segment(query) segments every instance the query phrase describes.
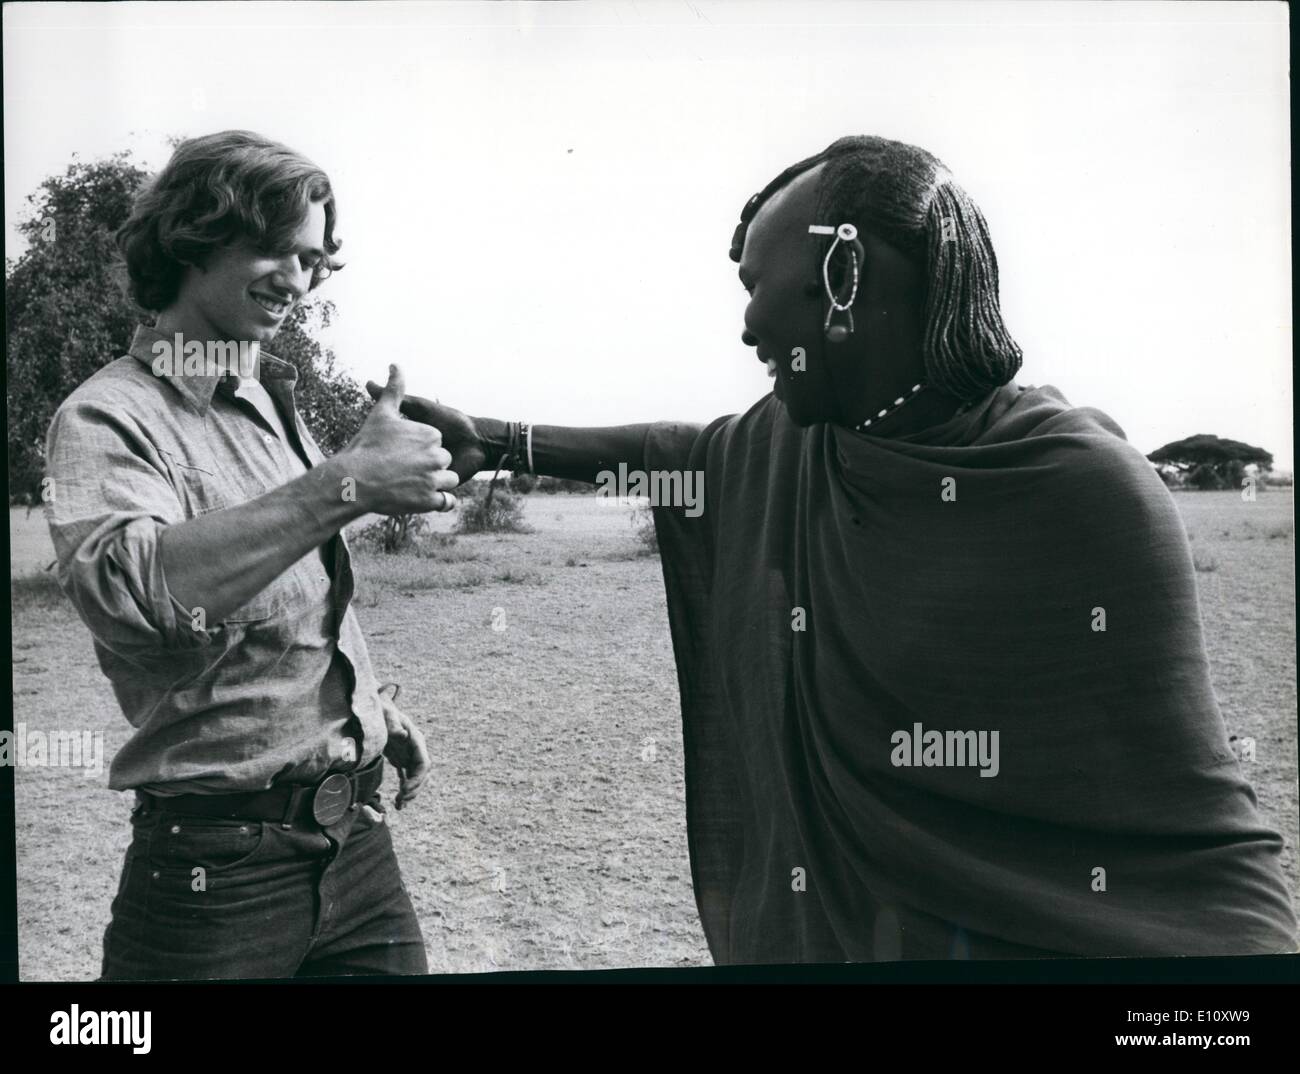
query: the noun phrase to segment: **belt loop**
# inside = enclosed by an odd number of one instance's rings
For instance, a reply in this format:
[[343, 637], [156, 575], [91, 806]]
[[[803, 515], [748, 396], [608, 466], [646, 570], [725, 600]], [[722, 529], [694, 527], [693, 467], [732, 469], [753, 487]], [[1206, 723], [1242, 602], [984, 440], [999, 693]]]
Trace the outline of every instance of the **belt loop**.
[[293, 788], [290, 794], [284, 815], [281, 821], [281, 828], [287, 830], [292, 828], [292, 819], [297, 813], [303, 795], [309, 788], [298, 786]]

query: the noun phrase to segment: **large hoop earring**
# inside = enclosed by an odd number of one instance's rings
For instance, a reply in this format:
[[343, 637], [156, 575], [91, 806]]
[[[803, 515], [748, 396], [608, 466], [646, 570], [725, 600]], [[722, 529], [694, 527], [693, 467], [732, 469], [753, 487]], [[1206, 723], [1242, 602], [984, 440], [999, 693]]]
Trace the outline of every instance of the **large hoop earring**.
[[[825, 337], [831, 343], [840, 344], [846, 341], [853, 332], [855, 327], [851, 307], [855, 300], [859, 288], [861, 269], [860, 254], [864, 257], [864, 251], [855, 226], [850, 223], [844, 223], [835, 228], [823, 225], [813, 225], [808, 229], [812, 234], [833, 234], [835, 238], [824, 257], [822, 269], [822, 282], [829, 305], [823, 327]], [[835, 251], [841, 242], [844, 242], [851, 258], [852, 282], [846, 301], [841, 302], [829, 280], [829, 266]], [[836, 312], [844, 312], [847, 324], [832, 324]]]

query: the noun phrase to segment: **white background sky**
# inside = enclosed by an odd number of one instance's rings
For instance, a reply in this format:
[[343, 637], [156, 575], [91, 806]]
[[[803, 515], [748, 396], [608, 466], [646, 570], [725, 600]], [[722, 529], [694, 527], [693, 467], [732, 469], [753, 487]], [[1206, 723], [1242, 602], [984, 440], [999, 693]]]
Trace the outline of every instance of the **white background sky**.
[[357, 379], [381, 379], [389, 360], [404, 364], [409, 388], [479, 414], [563, 424], [609, 424], [670, 418], [702, 421], [746, 408], [771, 385], [739, 335], [745, 298], [726, 250], [742, 204], [778, 172], [846, 133], [874, 133], [921, 145], [941, 157], [985, 211], [1000, 261], [1005, 318], [1026, 353], [1021, 383], [1056, 384], [1072, 402], [1110, 412], [1142, 451], [1203, 431], [1261, 444], [1291, 469], [1291, 319], [1287, 11], [1281, 3], [735, 3], [644, 1], [576, 4], [378, 3], [6, 4], [4, 9], [5, 251], [12, 257], [26, 194], [71, 162], [130, 148], [151, 169], [166, 162], [168, 137], [248, 127], [298, 148], [330, 172], [339, 198], [346, 268], [321, 289], [340, 311], [328, 341]]

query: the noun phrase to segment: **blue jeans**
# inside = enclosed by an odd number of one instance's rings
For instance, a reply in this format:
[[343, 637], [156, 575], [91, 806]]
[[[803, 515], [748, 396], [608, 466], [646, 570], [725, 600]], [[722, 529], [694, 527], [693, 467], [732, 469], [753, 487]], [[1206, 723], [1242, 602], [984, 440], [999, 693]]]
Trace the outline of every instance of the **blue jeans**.
[[[161, 808], [132, 814], [133, 833], [104, 941], [104, 980], [266, 978], [367, 974], [420, 974], [428, 972], [423, 939], [408, 895], [402, 882], [387, 825], [358, 808], [326, 831], [311, 823], [286, 829], [274, 821], [212, 819], [170, 813]], [[377, 793], [370, 801], [371, 809], [382, 810]]]

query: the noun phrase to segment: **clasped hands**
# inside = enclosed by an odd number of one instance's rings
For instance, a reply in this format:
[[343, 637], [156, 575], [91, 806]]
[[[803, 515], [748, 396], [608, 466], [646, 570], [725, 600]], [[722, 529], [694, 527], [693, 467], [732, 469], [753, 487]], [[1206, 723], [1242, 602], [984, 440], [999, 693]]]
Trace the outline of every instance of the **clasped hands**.
[[332, 460], [345, 481], [350, 481], [358, 511], [368, 514], [399, 515], [449, 510], [456, 502], [450, 491], [486, 465], [486, 454], [473, 420], [459, 411], [418, 397], [406, 398], [402, 371], [390, 364], [388, 382], [382, 389], [372, 381], [366, 387], [376, 402], [352, 441]]
[[[375, 403], [355, 437], [338, 457], [343, 472], [354, 481], [359, 503], [367, 512], [394, 515], [452, 509], [456, 502], [450, 491], [485, 467], [487, 455], [472, 419], [459, 411], [419, 397], [406, 397], [403, 374], [396, 365], [390, 365], [388, 383], [382, 388], [372, 380], [366, 386]], [[416, 795], [428, 774], [430, 763], [424, 736], [412, 719], [396, 706], [397, 684], [387, 684], [378, 690], [388, 734], [384, 757], [396, 769], [400, 782], [395, 804], [399, 810]]]

